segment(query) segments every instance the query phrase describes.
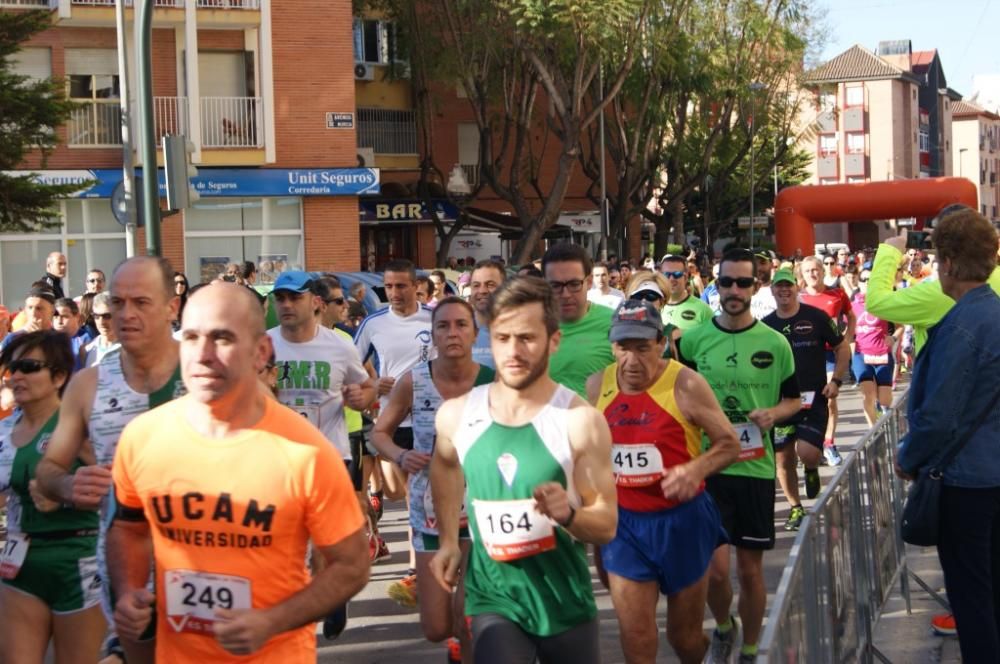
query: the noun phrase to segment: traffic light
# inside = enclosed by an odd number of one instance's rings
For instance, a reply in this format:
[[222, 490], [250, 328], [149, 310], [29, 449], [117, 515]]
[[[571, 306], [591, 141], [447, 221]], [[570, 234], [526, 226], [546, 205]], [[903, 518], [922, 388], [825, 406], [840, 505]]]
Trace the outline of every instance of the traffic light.
[[172, 210], [178, 210], [186, 208], [199, 199], [200, 195], [190, 184], [190, 178], [195, 176], [199, 173], [194, 166], [190, 164], [190, 155], [194, 150], [194, 145], [188, 141], [184, 135], [164, 135], [162, 139], [164, 158], [165, 184], [166, 191], [167, 209]]

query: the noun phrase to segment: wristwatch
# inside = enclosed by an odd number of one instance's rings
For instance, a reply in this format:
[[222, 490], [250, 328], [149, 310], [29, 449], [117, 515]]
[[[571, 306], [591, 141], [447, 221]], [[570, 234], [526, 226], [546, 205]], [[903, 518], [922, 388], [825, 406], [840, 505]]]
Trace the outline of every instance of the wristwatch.
[[843, 380], [839, 378], [835, 377], [830, 380], [839, 388], [841, 388], [843, 384]]

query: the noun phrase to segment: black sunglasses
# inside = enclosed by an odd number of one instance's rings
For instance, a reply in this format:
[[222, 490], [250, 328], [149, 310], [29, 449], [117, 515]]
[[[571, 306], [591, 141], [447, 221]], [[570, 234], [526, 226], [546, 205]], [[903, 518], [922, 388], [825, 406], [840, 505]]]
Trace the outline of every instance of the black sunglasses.
[[686, 271], [669, 271], [667, 272], [663, 272], [663, 276], [668, 277], [672, 277], [676, 279], [680, 279], [686, 276]]
[[637, 292], [631, 295], [629, 299], [636, 300], [641, 300], [649, 302], [654, 302], [658, 300], [662, 299], [662, 297], [653, 291], [649, 290], [645, 290]]
[[41, 360], [30, 358], [24, 358], [11, 361], [7, 364], [7, 368], [11, 374], [18, 372], [25, 374], [32, 374], [37, 372], [44, 368], [51, 368], [52, 365]]
[[99, 320], [106, 321], [112, 318], [112, 313], [98, 313], [94, 312], [92, 315], [95, 320]]
[[836, 263], [833, 261], [824, 261], [824, 265], [829, 265], [827, 266], [833, 265]]
[[343, 306], [345, 302], [345, 298], [340, 297], [338, 298], [332, 298], [324, 300], [324, 304], [329, 304], [333, 303], [339, 306]]
[[743, 277], [735, 278], [727, 276], [721, 276], [717, 281], [719, 286], [725, 288], [729, 288], [734, 285], [744, 289], [752, 287], [755, 283], [756, 279], [752, 277]]

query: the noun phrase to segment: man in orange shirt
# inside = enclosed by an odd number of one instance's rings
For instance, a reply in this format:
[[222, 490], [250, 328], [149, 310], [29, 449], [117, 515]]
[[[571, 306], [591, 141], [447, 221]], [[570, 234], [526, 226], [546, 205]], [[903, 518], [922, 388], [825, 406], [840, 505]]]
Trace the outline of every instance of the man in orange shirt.
[[[266, 365], [271, 349], [260, 307], [247, 289], [219, 281], [202, 289], [187, 302], [181, 332], [180, 361], [187, 395], [137, 417], [123, 430], [113, 466], [117, 514], [108, 538], [109, 572], [117, 601], [114, 618], [120, 636], [136, 639], [154, 618], [157, 622], [156, 661], [162, 664], [251, 661], [279, 664], [316, 661], [314, 623], [358, 592], [368, 581], [369, 559], [363, 519], [343, 462], [320, 431], [295, 412], [267, 398], [256, 382], [257, 373]], [[327, 567], [310, 581], [305, 563], [309, 541], [327, 561]], [[146, 589], [150, 551], [155, 559], [155, 597]]]

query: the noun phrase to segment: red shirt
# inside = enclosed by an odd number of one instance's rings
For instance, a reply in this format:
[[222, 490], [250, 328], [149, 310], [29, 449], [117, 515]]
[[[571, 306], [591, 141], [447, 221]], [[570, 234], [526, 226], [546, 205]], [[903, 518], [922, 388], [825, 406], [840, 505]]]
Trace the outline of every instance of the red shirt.
[[845, 292], [839, 288], [828, 288], [815, 295], [811, 295], [804, 290], [800, 292], [799, 297], [800, 302], [819, 308], [835, 321], [839, 321], [848, 315], [851, 310], [851, 304]]

